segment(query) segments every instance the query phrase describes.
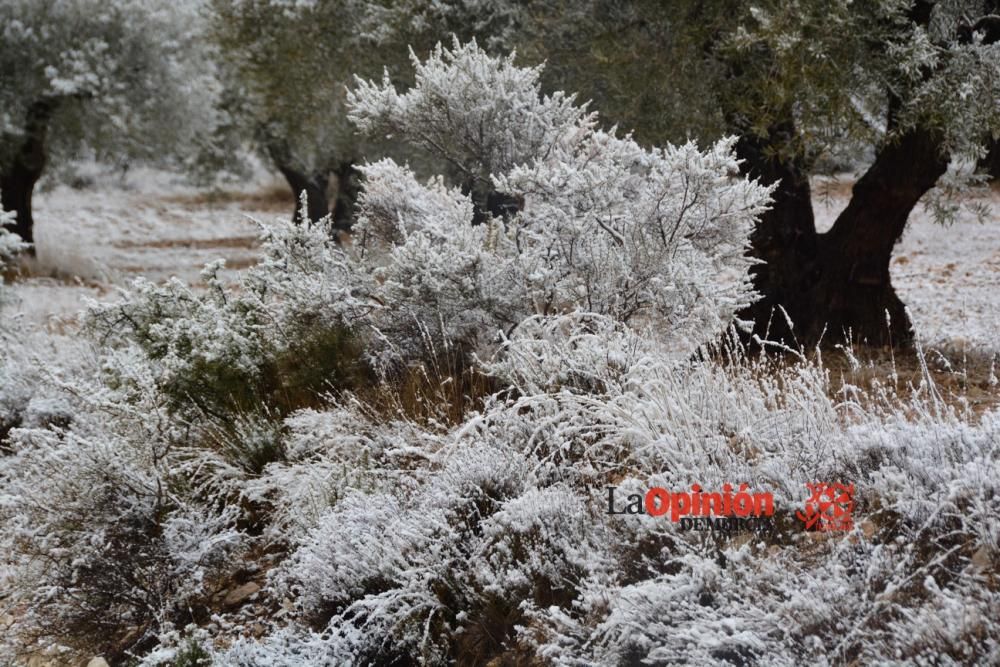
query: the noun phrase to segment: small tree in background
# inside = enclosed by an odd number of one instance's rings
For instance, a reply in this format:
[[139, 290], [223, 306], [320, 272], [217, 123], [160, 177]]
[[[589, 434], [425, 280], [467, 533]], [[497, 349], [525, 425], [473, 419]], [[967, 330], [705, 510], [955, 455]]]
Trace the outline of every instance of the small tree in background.
[[[352, 222], [359, 175], [354, 167], [376, 153], [398, 155], [401, 150], [394, 138], [381, 135], [357, 136], [346, 115], [346, 95], [355, 75], [377, 78], [385, 70], [405, 82], [411, 74], [406, 56], [408, 47], [415, 53], [424, 54], [445, 34], [470, 37], [478, 31], [501, 30], [490, 13], [473, 3], [429, 3], [419, 0], [360, 2], [353, 0], [322, 0], [294, 3], [277, 0], [210, 0], [212, 33], [224, 68], [237, 132], [244, 140], [250, 140], [263, 158], [282, 174], [296, 197], [294, 220], [301, 221], [303, 215], [314, 222], [332, 212], [335, 229], [347, 230]], [[304, 210], [300, 207], [303, 194], [308, 202]], [[406, 155], [420, 162], [422, 156]]]
[[174, 156], [185, 151], [203, 123], [210, 123], [213, 111], [210, 68], [199, 57], [195, 1], [166, 3], [149, 0], [7, 0], [0, 5], [0, 191], [3, 209], [17, 212], [13, 230], [27, 242], [33, 241], [32, 192], [50, 159], [62, 160], [87, 148], [102, 158], [121, 154], [151, 158], [167, 151]]
[[[234, 99], [234, 112], [241, 134], [252, 141], [258, 152], [284, 176], [295, 196], [295, 220], [304, 215], [315, 222], [331, 212], [329, 193], [332, 177], [336, 177], [336, 198], [332, 208], [337, 227], [344, 229], [348, 224], [356, 191], [356, 176], [353, 169], [362, 152], [344, 112], [346, 87], [353, 72], [366, 72], [380, 60], [377, 4], [326, 0], [310, 3], [290, 3], [273, 0], [211, 0], [212, 30]], [[307, 208], [300, 210], [302, 196], [307, 199]]]

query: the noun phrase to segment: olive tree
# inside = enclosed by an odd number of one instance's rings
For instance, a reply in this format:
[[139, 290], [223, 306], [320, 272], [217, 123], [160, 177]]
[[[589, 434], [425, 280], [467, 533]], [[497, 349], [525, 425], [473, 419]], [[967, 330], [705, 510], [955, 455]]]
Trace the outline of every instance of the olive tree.
[[212, 74], [199, 55], [197, 0], [168, 3], [162, 0], [3, 0], [0, 4], [0, 188], [3, 210], [17, 212], [13, 230], [27, 242], [33, 241], [32, 193], [49, 160], [67, 158], [86, 148], [101, 157], [120, 155], [148, 157], [179, 153], [192, 144], [203, 122], [209, 123], [214, 112]]
[[[339, 228], [347, 225], [356, 186], [353, 168], [360, 156], [361, 146], [354, 137], [344, 109], [347, 86], [355, 72], [365, 72], [367, 64], [379, 61], [376, 49], [379, 41], [376, 6], [351, 0], [320, 0], [293, 4], [279, 0], [211, 0], [211, 33], [218, 47], [227, 82], [237, 100], [234, 109], [239, 131], [287, 181], [296, 197], [295, 216], [318, 220], [331, 212], [328, 191], [335, 176], [338, 188], [333, 211]], [[299, 208], [304, 195], [307, 203], [304, 210]]]
[[[991, 136], [1000, 136], [1000, 11], [995, 0], [879, 0], [872, 2], [676, 2], [668, 8], [652, 0], [625, 3], [609, 0], [573, 3], [539, 0], [526, 3], [489, 3], [495, 17], [505, 19], [505, 41], [513, 41], [527, 60], [548, 59], [547, 80], [550, 87], [575, 89], [598, 104], [608, 118], [634, 131], [638, 140], [653, 144], [693, 137], [706, 141], [730, 134], [740, 137], [736, 148], [746, 173], [779, 185], [772, 208], [755, 231], [753, 254], [764, 262], [754, 270], [755, 285], [764, 298], [743, 314], [757, 323], [757, 332], [798, 342], [846, 334], [877, 344], [907, 342], [912, 336], [910, 321], [890, 282], [889, 258], [914, 206], [934, 189], [952, 162], [982, 159]], [[827, 233], [818, 233], [814, 223], [809, 178], [825, 157], [860, 145], [874, 151], [846, 209]], [[795, 324], [795, 333], [788, 329], [780, 306]], [[454, 0], [454, 4], [488, 6], [475, 0]]]
[[359, 185], [358, 165], [377, 154], [390, 154], [420, 163], [427, 159], [384, 135], [360, 137], [347, 119], [346, 97], [356, 78], [380, 78], [385, 71], [398, 80], [412, 80], [409, 53], [426, 56], [439, 40], [453, 34], [466, 38], [483, 31], [503, 34], [492, 13], [474, 4], [426, 2], [422, 0], [313, 0], [305, 3], [282, 0], [210, 0], [211, 33], [218, 49], [240, 138], [251, 142], [259, 154], [284, 177], [296, 197], [294, 219], [315, 221], [331, 213], [336, 230], [350, 228]]

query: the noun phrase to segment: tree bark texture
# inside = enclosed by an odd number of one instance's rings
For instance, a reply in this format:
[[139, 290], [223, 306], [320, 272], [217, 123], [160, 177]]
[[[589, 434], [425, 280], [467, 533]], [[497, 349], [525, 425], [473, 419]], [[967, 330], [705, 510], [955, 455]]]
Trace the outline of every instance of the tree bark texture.
[[46, 145], [49, 123], [56, 106], [55, 100], [40, 100], [30, 105], [26, 118], [24, 134], [19, 137], [15, 150], [0, 166], [0, 204], [5, 211], [14, 211], [16, 215], [16, 222], [12, 230], [28, 243], [34, 243], [34, 223], [32, 209], [32, 197], [35, 186], [42, 174], [47, 160]]

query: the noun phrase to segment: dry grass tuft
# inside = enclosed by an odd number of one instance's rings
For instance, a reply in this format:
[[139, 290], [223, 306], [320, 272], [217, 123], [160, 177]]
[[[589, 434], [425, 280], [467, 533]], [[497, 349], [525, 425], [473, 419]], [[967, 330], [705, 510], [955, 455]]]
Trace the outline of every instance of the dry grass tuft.
[[389, 419], [404, 418], [421, 424], [438, 423], [453, 425], [461, 424], [470, 412], [481, 409], [486, 399], [501, 389], [497, 381], [476, 369], [458, 352], [439, 354], [427, 361], [412, 364], [392, 374], [381, 382], [358, 392], [359, 398], [373, 408], [375, 412]]
[[962, 411], [967, 409], [977, 416], [1000, 406], [1000, 382], [997, 377], [998, 353], [979, 350], [970, 351], [948, 341], [936, 347], [896, 350], [887, 347], [825, 350], [821, 355], [814, 352], [809, 359], [820, 363], [830, 372], [830, 395], [840, 397], [859, 389], [863, 395], [879, 395], [879, 389], [890, 388], [901, 397], [914, 390], [933, 388], [944, 402]]

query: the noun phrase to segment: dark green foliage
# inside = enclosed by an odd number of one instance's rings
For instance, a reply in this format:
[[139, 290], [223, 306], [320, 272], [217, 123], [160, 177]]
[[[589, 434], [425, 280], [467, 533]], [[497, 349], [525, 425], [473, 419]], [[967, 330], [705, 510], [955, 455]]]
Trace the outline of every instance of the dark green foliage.
[[209, 667], [212, 663], [211, 656], [196, 640], [190, 639], [183, 649], [179, 651], [171, 667]]
[[183, 373], [173, 377], [161, 387], [175, 411], [182, 411], [193, 407], [210, 417], [228, 422], [236, 415], [252, 412], [265, 412], [275, 418], [281, 418], [298, 409], [320, 405], [322, 394], [358, 387], [365, 379], [365, 370], [362, 361], [360, 344], [350, 331], [340, 326], [302, 331], [300, 336], [291, 338], [288, 347], [265, 348], [260, 362], [249, 368], [227, 358], [210, 361], [198, 359]]
[[361, 358], [362, 349], [356, 337], [346, 328], [336, 326], [302, 331], [292, 337], [287, 348], [268, 349], [258, 365], [249, 369], [224, 361], [209, 363], [200, 361], [162, 388], [177, 411], [195, 410], [207, 417], [211, 425], [211, 438], [228, 458], [251, 474], [259, 474], [268, 463], [284, 459], [282, 419], [297, 409], [322, 406], [326, 396], [345, 390], [355, 390], [364, 385], [369, 374]]

